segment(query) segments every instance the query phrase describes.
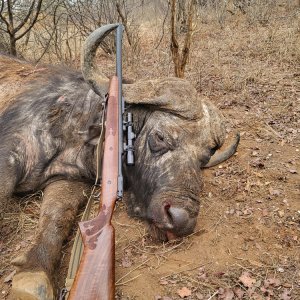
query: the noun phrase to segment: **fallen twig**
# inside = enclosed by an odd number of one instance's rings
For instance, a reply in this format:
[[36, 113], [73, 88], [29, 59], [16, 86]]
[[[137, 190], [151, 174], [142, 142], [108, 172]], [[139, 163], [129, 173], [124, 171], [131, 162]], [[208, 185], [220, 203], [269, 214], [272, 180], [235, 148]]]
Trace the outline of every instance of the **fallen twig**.
[[153, 258], [150, 258], [146, 260], [137, 266], [133, 269], [131, 270], [116, 281], [116, 285], [119, 284], [122, 279], [126, 277], [134, 271], [138, 269], [140, 267], [147, 263], [148, 261], [152, 259]]

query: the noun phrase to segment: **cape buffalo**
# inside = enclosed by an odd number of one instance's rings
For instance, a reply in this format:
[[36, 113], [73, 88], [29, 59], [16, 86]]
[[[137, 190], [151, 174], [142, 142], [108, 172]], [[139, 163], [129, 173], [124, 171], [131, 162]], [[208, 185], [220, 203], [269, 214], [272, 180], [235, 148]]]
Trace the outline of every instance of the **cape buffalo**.
[[[82, 59], [82, 74], [62, 67], [46, 66], [38, 66], [0, 54], [0, 179], [0, 203], [3, 208], [11, 195], [44, 189], [37, 237], [31, 249], [13, 261], [18, 268], [18, 273], [14, 276], [12, 289], [16, 299], [54, 299], [52, 278], [55, 265], [59, 259], [61, 246], [68, 233], [77, 212], [78, 206], [83, 202], [82, 191], [86, 183], [95, 181], [96, 166], [95, 159], [96, 147], [101, 121], [102, 104], [107, 90], [108, 80], [96, 66], [94, 59], [97, 48], [105, 36], [114, 29], [117, 25], [106, 25], [93, 32], [85, 44]], [[125, 179], [130, 195], [127, 205], [129, 214], [141, 218], [147, 222], [153, 236], [161, 240], [188, 235], [194, 230], [199, 209], [199, 194], [202, 185], [200, 168], [214, 165], [228, 158], [235, 152], [239, 138], [224, 151], [211, 157], [217, 149], [221, 147], [225, 138], [224, 120], [217, 109], [209, 102], [201, 101], [196, 91], [187, 80], [175, 78], [165, 78], [137, 82], [130, 85], [124, 85], [124, 96], [128, 105], [127, 109], [133, 112], [136, 136], [135, 147], [135, 167], [124, 166]]]

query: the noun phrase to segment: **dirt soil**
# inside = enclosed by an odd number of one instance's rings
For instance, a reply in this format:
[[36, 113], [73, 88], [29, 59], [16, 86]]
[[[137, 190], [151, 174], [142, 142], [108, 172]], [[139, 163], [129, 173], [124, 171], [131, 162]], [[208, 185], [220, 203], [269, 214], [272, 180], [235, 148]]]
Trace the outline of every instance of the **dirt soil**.
[[[153, 299], [158, 300], [183, 299], [300, 299], [300, 94], [300, 16], [283, 10], [278, 11], [279, 17], [262, 24], [258, 22], [251, 25], [243, 14], [231, 15], [222, 26], [215, 21], [203, 18], [196, 29], [190, 61], [185, 76], [194, 83], [200, 95], [209, 99], [217, 105], [227, 118], [229, 137], [236, 131], [241, 132], [241, 142], [236, 155], [222, 165], [202, 171], [205, 183], [201, 198], [201, 209], [195, 233], [181, 240], [162, 244], [152, 240], [148, 235], [144, 224], [128, 217], [123, 203], [118, 203], [114, 216], [114, 223], [116, 231], [116, 269], [117, 299]], [[10, 289], [13, 268], [9, 262], [32, 243], [37, 223], [42, 194], [38, 193], [11, 203], [12, 210], [5, 214], [5, 233], [0, 242], [0, 297], [6, 299]], [[166, 37], [158, 48], [154, 49], [160, 39], [159, 35], [145, 30], [141, 43], [142, 52], [138, 58], [132, 55], [130, 63], [124, 67], [129, 77], [148, 78], [171, 75], [173, 70]], [[57, 281], [59, 288], [63, 286], [74, 233], [62, 248], [62, 260], [57, 272]]]

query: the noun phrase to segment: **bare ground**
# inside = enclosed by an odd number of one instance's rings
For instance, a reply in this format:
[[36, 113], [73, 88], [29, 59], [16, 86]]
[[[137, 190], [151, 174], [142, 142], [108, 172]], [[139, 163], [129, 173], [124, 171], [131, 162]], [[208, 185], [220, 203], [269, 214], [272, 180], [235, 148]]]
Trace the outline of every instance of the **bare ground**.
[[[201, 197], [201, 209], [195, 233], [183, 240], [161, 244], [154, 241], [147, 235], [145, 225], [128, 217], [124, 205], [119, 203], [115, 212], [114, 221], [116, 232], [116, 263], [117, 299], [249, 299], [300, 299], [300, 133], [300, 16], [286, 11], [282, 8], [274, 19], [264, 23], [250, 24], [246, 17], [240, 14], [228, 18], [222, 28], [214, 21], [208, 19], [199, 24], [195, 34], [190, 63], [185, 76], [194, 83], [200, 94], [214, 102], [222, 111], [228, 120], [229, 135], [236, 130], [241, 131], [241, 143], [236, 156], [220, 166], [203, 171], [205, 184]], [[4, 225], [5, 233], [0, 242], [0, 290], [4, 300], [9, 293], [13, 268], [9, 261], [29, 246], [33, 239], [38, 218], [41, 197], [40, 193], [11, 203], [12, 208], [5, 216]], [[143, 51], [138, 58], [128, 52], [127, 76], [137, 78], [172, 75], [172, 66], [166, 38], [155, 51], [160, 36], [145, 30], [141, 43]], [[62, 249], [62, 260], [57, 275], [58, 287], [63, 286], [73, 234]], [[109, 70], [114, 65], [110, 59]]]

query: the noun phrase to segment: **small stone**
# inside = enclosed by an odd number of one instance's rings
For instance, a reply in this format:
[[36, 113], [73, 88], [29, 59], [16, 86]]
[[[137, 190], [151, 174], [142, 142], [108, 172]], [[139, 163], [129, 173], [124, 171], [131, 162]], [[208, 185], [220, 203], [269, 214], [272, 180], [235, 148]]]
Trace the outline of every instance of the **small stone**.
[[262, 280], [258, 280], [254, 285], [255, 285], [255, 287], [259, 288], [260, 287], [262, 282], [260, 281]]
[[162, 285], [166, 285], [170, 283], [166, 280], [162, 280], [164, 279], [160, 280], [160, 284]]
[[245, 215], [249, 215], [251, 212], [250, 213], [249, 209], [245, 209], [244, 211], [243, 209], [243, 214]]
[[257, 158], [255, 159], [251, 161], [250, 160], [250, 165], [253, 167], [260, 168], [264, 168], [265, 166], [263, 162], [260, 158]]
[[276, 189], [273, 189], [271, 186], [269, 190], [270, 194], [270, 195], [277, 196], [281, 195], [280, 194], [280, 191]]
[[284, 211], [280, 210], [278, 212], [279, 217], [282, 217], [280, 218], [284, 217]]
[[283, 273], [284, 271], [285, 270], [281, 267], [278, 267], [277, 270], [278, 272]]

